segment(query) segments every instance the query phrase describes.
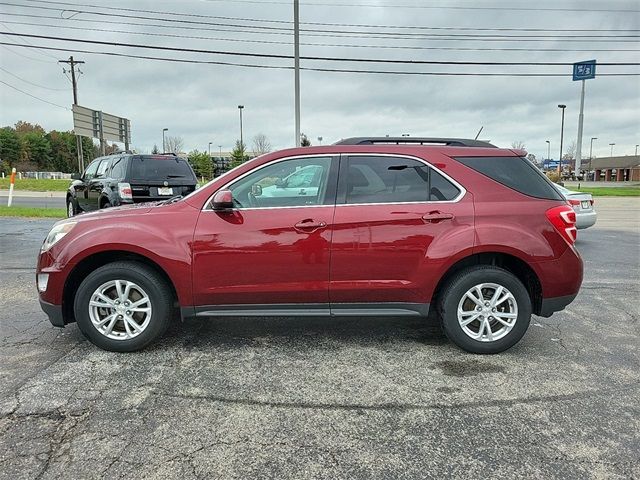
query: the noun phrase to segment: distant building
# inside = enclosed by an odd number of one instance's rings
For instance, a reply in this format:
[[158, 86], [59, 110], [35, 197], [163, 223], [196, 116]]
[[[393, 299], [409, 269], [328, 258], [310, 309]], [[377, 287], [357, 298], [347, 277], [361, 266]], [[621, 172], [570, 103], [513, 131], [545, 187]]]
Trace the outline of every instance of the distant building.
[[631, 155], [627, 156], [621, 156], [597, 158], [592, 160], [590, 169], [595, 171], [594, 181], [640, 181], [640, 156], [636, 155]]

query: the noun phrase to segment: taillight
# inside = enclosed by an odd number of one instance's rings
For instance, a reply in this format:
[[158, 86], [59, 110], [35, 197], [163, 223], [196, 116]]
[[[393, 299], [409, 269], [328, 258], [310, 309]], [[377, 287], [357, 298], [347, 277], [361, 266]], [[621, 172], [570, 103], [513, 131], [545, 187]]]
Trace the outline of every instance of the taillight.
[[124, 200], [132, 200], [132, 191], [131, 187], [129, 183], [118, 183], [118, 191], [121, 199]]
[[574, 210], [570, 207], [566, 205], [563, 205], [546, 210], [546, 216], [563, 238], [571, 245], [575, 243], [577, 237], [576, 220], [576, 215]]
[[581, 202], [579, 200], [571, 199], [567, 201], [569, 202], [568, 203], [573, 206], [579, 206]]
[[592, 199], [589, 200], [591, 206], [595, 205], [594, 204], [594, 200]]

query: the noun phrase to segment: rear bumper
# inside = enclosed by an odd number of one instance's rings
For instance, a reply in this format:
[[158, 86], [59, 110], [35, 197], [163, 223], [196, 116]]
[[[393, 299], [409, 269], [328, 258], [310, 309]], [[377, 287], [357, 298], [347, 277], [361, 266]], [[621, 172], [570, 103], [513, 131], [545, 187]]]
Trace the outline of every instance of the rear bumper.
[[62, 309], [62, 305], [57, 305], [46, 302], [41, 299], [39, 300], [41, 308], [47, 315], [52, 325], [59, 327], [64, 327], [65, 325]]
[[541, 309], [539, 315], [543, 317], [549, 317], [555, 312], [563, 310], [569, 304], [576, 298], [577, 294], [572, 294], [574, 295], [569, 295], [557, 297], [546, 298], [542, 300]]
[[580, 213], [576, 215], [576, 227], [579, 229], [584, 229], [592, 226], [596, 223], [597, 217], [597, 213], [595, 211], [587, 213]]

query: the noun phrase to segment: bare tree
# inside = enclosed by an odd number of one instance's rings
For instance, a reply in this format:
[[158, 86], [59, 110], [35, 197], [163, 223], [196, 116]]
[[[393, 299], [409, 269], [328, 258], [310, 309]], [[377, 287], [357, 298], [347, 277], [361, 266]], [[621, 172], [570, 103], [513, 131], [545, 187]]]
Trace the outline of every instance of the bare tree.
[[525, 145], [524, 141], [520, 140], [516, 141], [513, 141], [510, 146], [514, 149], [524, 150], [525, 149]]
[[253, 153], [257, 156], [267, 153], [271, 151], [272, 147], [266, 135], [262, 133], [258, 133], [253, 139]]
[[167, 136], [165, 140], [165, 144], [166, 152], [171, 153], [177, 153], [181, 152], [184, 146], [184, 141], [182, 137], [176, 136]]

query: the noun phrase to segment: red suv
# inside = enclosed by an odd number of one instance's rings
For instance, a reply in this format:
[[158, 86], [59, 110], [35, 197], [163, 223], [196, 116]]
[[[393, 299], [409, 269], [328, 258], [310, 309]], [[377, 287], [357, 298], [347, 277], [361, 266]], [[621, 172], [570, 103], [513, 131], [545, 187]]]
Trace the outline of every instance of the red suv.
[[101, 348], [116, 351], [138, 351], [160, 336], [174, 317], [265, 316], [425, 316], [434, 308], [448, 337], [459, 347], [474, 353], [496, 353], [515, 345], [526, 332], [532, 314], [548, 316], [572, 302], [582, 282], [583, 263], [575, 247], [575, 213], [549, 180], [519, 151], [497, 148], [485, 142], [460, 139], [387, 138], [351, 138], [330, 146], [289, 149], [264, 155], [241, 165], [185, 197], [162, 202], [117, 207], [57, 222], [46, 237], [38, 260], [37, 281], [41, 305], [53, 324], [61, 327], [75, 321], [86, 337]]

